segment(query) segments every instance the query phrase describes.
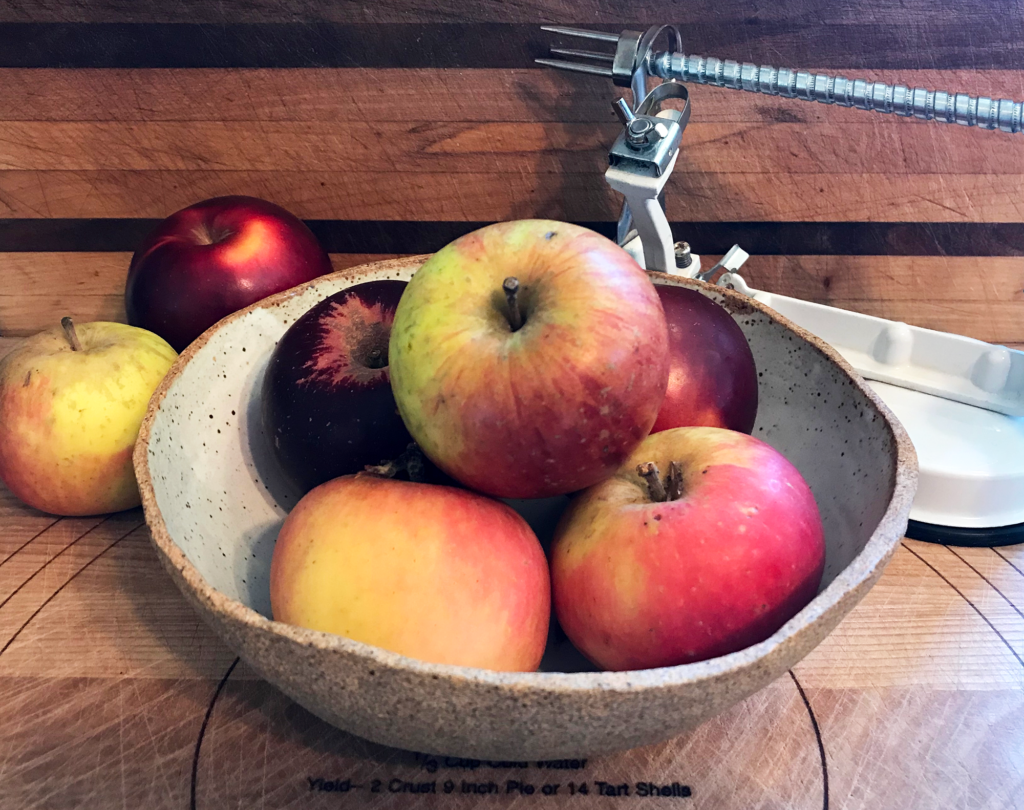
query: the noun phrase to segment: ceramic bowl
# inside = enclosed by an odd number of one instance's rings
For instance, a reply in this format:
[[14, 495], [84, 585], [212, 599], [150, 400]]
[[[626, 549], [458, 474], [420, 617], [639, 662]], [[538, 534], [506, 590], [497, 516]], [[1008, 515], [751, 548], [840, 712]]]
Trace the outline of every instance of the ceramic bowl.
[[[260, 424], [258, 394], [268, 357], [288, 325], [321, 299], [355, 283], [386, 278], [409, 280], [423, 257], [380, 262], [337, 273], [272, 297], [227, 318], [205, 333], [182, 354], [150, 402], [134, 455], [146, 518], [160, 559], [189, 601], [246, 663], [298, 703], [335, 726], [380, 743], [421, 752], [489, 759], [519, 760], [594, 755], [659, 741], [696, 726], [775, 680], [819, 644], [877, 580], [904, 532], [916, 484], [916, 455], [905, 432], [879, 399], [831, 348], [758, 303], [708, 284], [652, 274], [656, 283], [692, 287], [726, 306], [748, 337], [759, 369], [759, 412], [754, 434], [782, 451], [805, 476], [819, 504], [828, 550], [820, 594], [768, 640], [730, 655], [683, 666], [619, 673], [591, 671], [564, 639], [553, 638], [541, 672], [512, 674], [425, 663], [345, 638], [273, 622], [270, 617], [268, 571], [276, 535], [295, 498], [276, 470]], [[518, 503], [544, 539], [564, 502], [556, 500]]]

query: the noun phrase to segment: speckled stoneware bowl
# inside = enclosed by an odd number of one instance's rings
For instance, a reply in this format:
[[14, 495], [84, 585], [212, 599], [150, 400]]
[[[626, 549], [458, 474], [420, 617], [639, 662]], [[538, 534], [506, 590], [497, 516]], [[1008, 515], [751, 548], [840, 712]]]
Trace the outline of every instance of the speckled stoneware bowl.
[[[821, 642], [875, 582], [902, 537], [916, 486], [916, 456], [904, 430], [875, 395], [833, 350], [754, 301], [698, 282], [653, 275], [656, 282], [696, 288], [728, 307], [750, 340], [761, 376], [759, 416], [753, 433], [781, 450], [805, 476], [817, 498], [825, 528], [827, 559], [821, 591], [811, 603], [768, 640], [734, 654], [685, 666], [621, 673], [593, 672], [563, 638], [552, 638], [541, 673], [510, 674], [424, 663], [344, 638], [285, 625], [270, 620], [268, 572], [276, 534], [295, 498], [276, 471], [260, 425], [258, 398], [264, 368], [275, 345], [290, 323], [321, 299], [355, 283], [383, 278], [410, 279], [424, 257], [381, 262], [337, 273], [270, 298], [215, 325], [183, 353], [151, 401], [134, 455], [147, 522], [162, 562], [195, 609], [252, 668], [306, 708], [336, 726], [381, 743], [423, 752], [493, 759], [551, 758], [597, 754], [659, 741], [701, 723], [775, 680]], [[549, 535], [563, 500], [519, 504], [541, 536]]]

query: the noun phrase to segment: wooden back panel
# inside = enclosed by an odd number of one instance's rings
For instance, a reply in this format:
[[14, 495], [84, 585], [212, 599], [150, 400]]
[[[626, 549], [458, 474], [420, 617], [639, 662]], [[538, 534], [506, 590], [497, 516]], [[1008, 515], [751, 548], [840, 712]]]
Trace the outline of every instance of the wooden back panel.
[[[620, 204], [601, 176], [616, 131], [610, 81], [537, 69], [531, 61], [557, 38], [539, 31], [539, 23], [579, 24], [613, 31], [659, 22], [679, 23], [689, 52], [1007, 98], [1024, 98], [1024, 19], [1016, 0], [833, 4], [805, 0], [672, 3], [644, 0], [625, 6], [605, 0], [481, 0], [354, 3], [180, 2], [21, 3], [0, 4], [0, 336], [29, 335], [69, 313], [80, 319], [123, 319], [123, 285], [131, 253], [154, 222], [183, 206], [219, 194], [251, 194], [276, 201], [312, 223], [339, 268], [386, 255], [429, 252], [480, 223], [538, 215], [585, 223], [610, 234]], [[675, 233], [712, 258], [737, 241], [753, 255], [743, 274], [765, 289], [1001, 343], [1024, 343], [1024, 215], [1018, 192], [1024, 173], [1024, 135], [993, 133], [705, 87], [693, 87], [693, 118], [666, 198]]]

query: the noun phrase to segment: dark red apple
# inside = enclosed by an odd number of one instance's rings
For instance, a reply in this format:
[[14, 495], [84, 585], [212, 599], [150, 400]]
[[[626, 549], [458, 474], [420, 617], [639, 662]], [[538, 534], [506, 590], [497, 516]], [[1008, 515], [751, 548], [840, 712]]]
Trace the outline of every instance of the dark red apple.
[[651, 433], [678, 427], [700, 426], [724, 428], [750, 434], [753, 428], [758, 407], [758, 377], [753, 355], [742, 330], [725, 308], [693, 289], [657, 284], [657, 288], [668, 324], [670, 367], [667, 391]]
[[125, 294], [125, 305], [129, 323], [159, 334], [179, 352], [213, 324], [228, 315], [274, 293], [302, 284], [332, 270], [328, 255], [305, 224], [283, 208], [264, 200], [243, 196], [227, 196], [203, 201], [172, 214], [149, 234], [134, 255], [129, 270]]
[[412, 441], [397, 410], [390, 383], [388, 363], [388, 346], [394, 314], [407, 282], [386, 280], [358, 284], [331, 296], [307, 311], [288, 329], [272, 353], [262, 386], [263, 424], [282, 470], [304, 492], [333, 478], [362, 471], [366, 465], [377, 465], [400, 456]]

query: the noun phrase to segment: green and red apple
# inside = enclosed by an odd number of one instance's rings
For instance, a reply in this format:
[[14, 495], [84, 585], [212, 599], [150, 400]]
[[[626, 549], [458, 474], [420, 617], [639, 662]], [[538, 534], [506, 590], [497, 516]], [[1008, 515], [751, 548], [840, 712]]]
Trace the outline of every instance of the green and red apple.
[[685, 664], [731, 653], [767, 639], [815, 597], [822, 577], [825, 555], [822, 524], [814, 497], [796, 468], [770, 445], [742, 433], [715, 428], [698, 427], [670, 430], [650, 435], [611, 478], [584, 492], [570, 505], [557, 528], [551, 555], [554, 606], [559, 622], [570, 639], [587, 658], [606, 670], [630, 670]]
[[455, 240], [428, 259], [415, 275], [399, 302], [391, 335], [389, 355], [392, 385], [400, 414], [413, 438], [432, 461], [453, 478], [480, 492], [507, 498], [547, 497], [581, 490], [611, 475], [652, 429], [668, 383], [668, 330], [658, 294], [647, 275], [625, 251], [603, 236], [572, 224], [543, 220], [524, 220], [491, 225]]
[[63, 328], [50, 329], [25, 340], [0, 361], [0, 478], [19, 499], [37, 509], [57, 515], [93, 515], [123, 510], [140, 505], [140, 496], [132, 464], [132, 451], [150, 398], [176, 358], [176, 353], [162, 338], [145, 330], [117, 323], [97, 322], [75, 326], [65, 318]]
[[534, 671], [539, 664], [545, 647], [550, 613], [550, 580], [546, 557], [537, 538], [523, 518], [505, 504], [462, 489], [361, 475], [338, 477], [308, 492], [289, 514], [278, 536], [272, 559], [270, 577], [272, 614], [276, 621], [340, 635], [427, 662], [509, 671]]

